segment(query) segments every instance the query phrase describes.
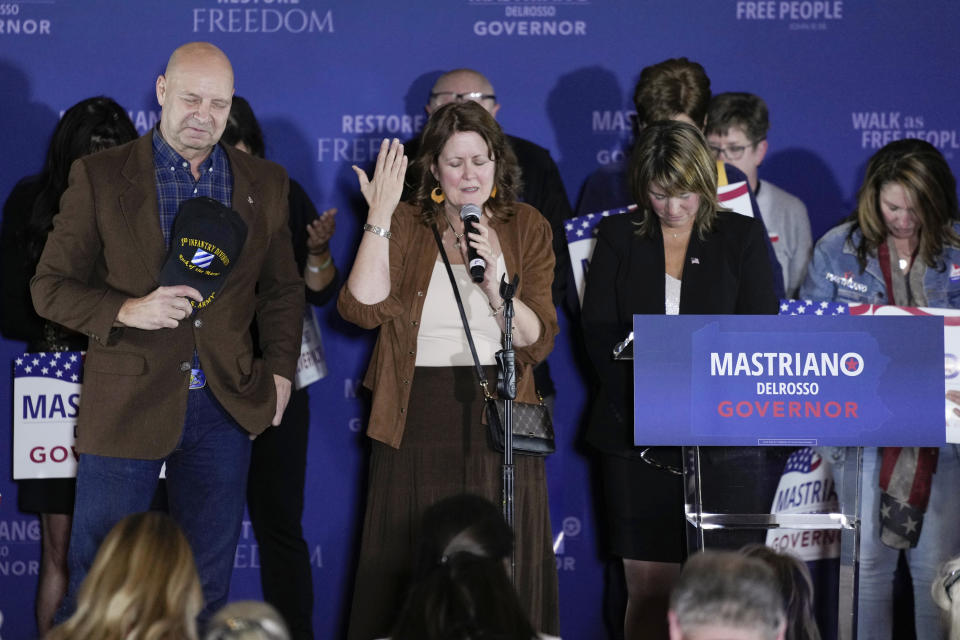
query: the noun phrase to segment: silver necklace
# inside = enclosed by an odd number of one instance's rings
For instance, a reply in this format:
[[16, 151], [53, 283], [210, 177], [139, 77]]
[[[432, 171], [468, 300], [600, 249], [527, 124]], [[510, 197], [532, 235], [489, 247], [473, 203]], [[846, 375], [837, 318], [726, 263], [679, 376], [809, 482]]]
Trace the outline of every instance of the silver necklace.
[[460, 241], [464, 235], [464, 233], [457, 234], [452, 224], [446, 216], [443, 216], [447, 222], [450, 229], [453, 233], [455, 237], [454, 247], [458, 249], [461, 247]]

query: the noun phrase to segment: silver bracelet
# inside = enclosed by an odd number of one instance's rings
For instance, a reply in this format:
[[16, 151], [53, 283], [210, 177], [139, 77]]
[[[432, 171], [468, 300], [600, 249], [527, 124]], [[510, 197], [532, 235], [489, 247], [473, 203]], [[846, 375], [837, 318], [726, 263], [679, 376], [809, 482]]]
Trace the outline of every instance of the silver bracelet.
[[375, 235], [388, 239], [390, 239], [392, 235], [390, 231], [374, 225], [368, 223], [364, 223], [363, 230], [374, 234]]
[[310, 272], [315, 273], [319, 273], [324, 270], [330, 267], [332, 263], [332, 254], [328, 259], [319, 266], [314, 266], [307, 263], [306, 267]]
[[488, 304], [491, 310], [490, 317], [495, 317], [503, 311], [505, 307], [505, 301], [501, 299], [501, 304], [496, 308], [492, 305]]

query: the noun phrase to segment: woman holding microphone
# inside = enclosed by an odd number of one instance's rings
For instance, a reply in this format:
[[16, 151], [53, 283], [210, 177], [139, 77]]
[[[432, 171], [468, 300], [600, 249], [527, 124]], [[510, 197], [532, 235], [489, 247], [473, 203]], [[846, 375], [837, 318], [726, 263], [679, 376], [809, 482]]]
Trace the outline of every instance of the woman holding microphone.
[[[450, 282], [435, 235], [452, 267], [465, 312], [491, 389], [495, 388], [495, 352], [502, 347], [504, 301], [499, 294], [500, 275], [520, 275], [512, 329], [519, 377], [517, 401], [537, 403], [531, 367], [549, 354], [558, 328], [551, 293], [554, 261], [550, 224], [534, 208], [516, 201], [520, 179], [516, 161], [498, 124], [480, 104], [469, 102], [448, 104], [433, 112], [424, 130], [417, 165], [420, 182], [412, 203], [398, 203], [408, 162], [398, 141], [383, 141], [372, 179], [355, 167], [369, 210], [357, 256], [337, 305], [344, 318], [364, 328], [380, 329], [364, 384], [373, 394], [367, 434], [372, 440], [366, 513], [348, 637], [363, 640], [388, 635], [401, 604], [412, 564], [413, 545], [424, 510], [439, 499], [468, 491], [500, 503], [502, 455], [491, 448], [481, 414], [485, 403]], [[516, 587], [527, 613], [537, 629], [556, 635], [558, 623], [557, 576], [551, 541], [546, 481], [542, 457], [516, 456]], [[465, 265], [468, 243], [485, 264], [482, 282], [473, 282]], [[467, 204], [483, 211], [474, 233], [467, 233], [459, 212]]]

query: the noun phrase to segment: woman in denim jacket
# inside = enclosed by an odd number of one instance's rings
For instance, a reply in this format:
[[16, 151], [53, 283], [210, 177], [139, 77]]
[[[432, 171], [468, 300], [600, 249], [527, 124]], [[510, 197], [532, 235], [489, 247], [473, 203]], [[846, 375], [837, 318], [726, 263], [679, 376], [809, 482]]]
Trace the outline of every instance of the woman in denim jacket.
[[[858, 198], [857, 209], [844, 223], [830, 231], [817, 243], [805, 281], [798, 294], [805, 299], [906, 306], [960, 308], [960, 231], [955, 179], [939, 150], [924, 141], [911, 139], [889, 143], [871, 158]], [[893, 578], [901, 548], [905, 551], [913, 582], [916, 637], [927, 639], [947, 637], [929, 590], [941, 563], [960, 552], [960, 504], [955, 491], [960, 485], [960, 458], [954, 444], [938, 448], [865, 449], [863, 463], [858, 637], [874, 640], [892, 637]], [[911, 530], [899, 529], [893, 521], [881, 518], [881, 504], [894, 499], [899, 481], [923, 483], [925, 477], [930, 484], [929, 500], [911, 498], [908, 507], [923, 521]], [[893, 473], [906, 476], [889, 480], [883, 490], [880, 485], [881, 461], [891, 465], [900, 457]]]

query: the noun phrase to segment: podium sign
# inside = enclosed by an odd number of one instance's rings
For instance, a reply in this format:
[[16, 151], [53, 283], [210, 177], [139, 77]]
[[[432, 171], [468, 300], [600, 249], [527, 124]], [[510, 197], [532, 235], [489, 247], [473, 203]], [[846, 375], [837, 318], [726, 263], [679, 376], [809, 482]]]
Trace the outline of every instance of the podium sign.
[[775, 446], [938, 446], [944, 443], [944, 339], [942, 317], [692, 316], [636, 315], [634, 321], [635, 443], [639, 445]]

